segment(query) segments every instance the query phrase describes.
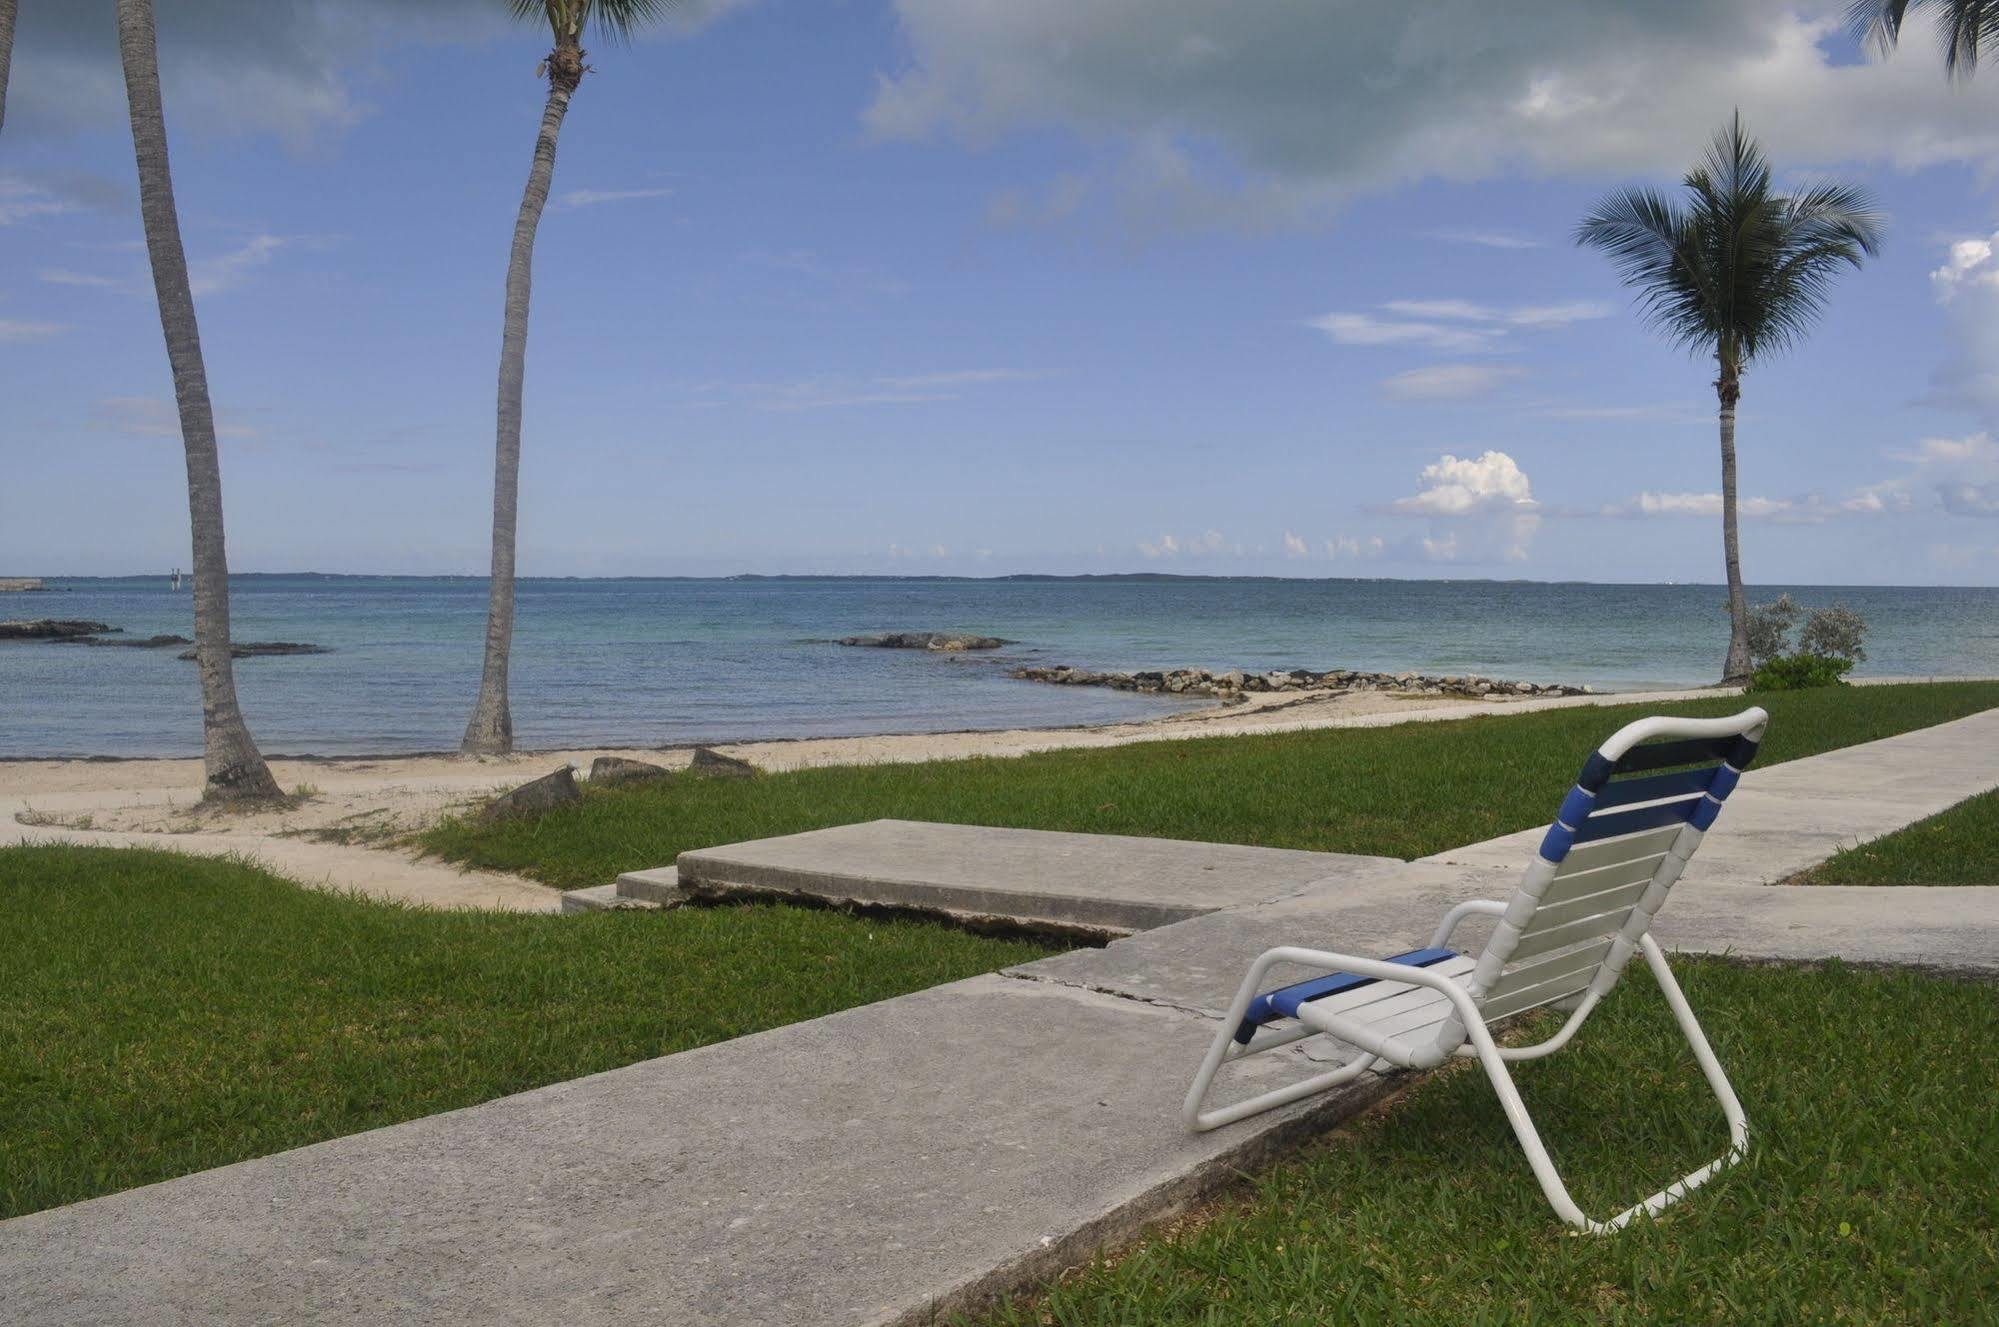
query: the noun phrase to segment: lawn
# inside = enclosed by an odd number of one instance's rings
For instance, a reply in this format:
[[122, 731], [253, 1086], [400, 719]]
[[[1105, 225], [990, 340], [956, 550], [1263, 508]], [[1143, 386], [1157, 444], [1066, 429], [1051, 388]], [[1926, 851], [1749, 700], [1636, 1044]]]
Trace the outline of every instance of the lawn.
[[237, 863], [167, 853], [62, 847], [0, 848], [0, 1218], [441, 1111], [871, 1002], [1042, 956], [1044, 946], [979, 937], [941, 926], [773, 906], [561, 917], [419, 910], [298, 887]]
[[[451, 822], [426, 834], [424, 847], [446, 858], [529, 875], [565, 888], [603, 884], [624, 871], [668, 865], [684, 850], [883, 817], [1213, 841], [1415, 858], [1547, 822], [1588, 752], [1619, 726], [1655, 706], [1568, 709], [1359, 729], [1153, 742], [1109, 749], [1053, 751], [1024, 757], [808, 770], [741, 781], [694, 781], [591, 792], [582, 803], [531, 822]], [[1999, 683], [1967, 682], [1798, 691], [1756, 698], [1773, 716], [1761, 763], [1777, 763], [1958, 718], [1999, 704]], [[1727, 715], [1749, 703], [1735, 696], [1672, 705], [1673, 713]]]
[[[1570, 1236], [1547, 1207], [1481, 1071], [1468, 1064], [1422, 1082], [1388, 1109], [1351, 1123], [1302, 1156], [1265, 1170], [1238, 1196], [990, 1316], [987, 1327], [1164, 1327], [1229, 1324], [1842, 1323], [1999, 1323], [1998, 1065], [1989, 1034], [1999, 1023], [1999, 986], [1848, 969], [1747, 967], [1694, 959], [1674, 966], [1744, 1102], [1752, 1128], [1751, 1157], [1653, 1221], [1607, 1237]], [[1627, 1206], [1720, 1152], [1727, 1136], [1721, 1115], [1645, 972], [1639, 967], [1566, 1052], [1514, 1070], [1579, 1203], [1600, 1217]]]
[[1999, 885], [1999, 790], [1972, 797], [1940, 813], [1881, 838], [1841, 852], [1819, 866], [1797, 877], [1793, 883], [1808, 885]]

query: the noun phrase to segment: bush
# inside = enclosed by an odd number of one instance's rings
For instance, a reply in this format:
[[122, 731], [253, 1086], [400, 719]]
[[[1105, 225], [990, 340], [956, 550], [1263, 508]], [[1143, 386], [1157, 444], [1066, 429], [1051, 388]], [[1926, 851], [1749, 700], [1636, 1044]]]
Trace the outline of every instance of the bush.
[[1811, 611], [1799, 636], [1796, 655], [1791, 655], [1791, 630], [1804, 609], [1785, 593], [1772, 603], [1753, 606], [1747, 616], [1748, 645], [1753, 664], [1760, 668], [1789, 656], [1795, 659], [1808, 656], [1845, 661], [1848, 669], [1867, 658], [1862, 641], [1869, 627], [1857, 613], [1842, 604]]
[[1842, 604], [1835, 604], [1832, 608], [1815, 611], [1808, 620], [1799, 638], [1800, 652], [1818, 656], [1862, 662], [1867, 658], [1862, 642], [1868, 626], [1859, 615]]
[[1770, 658], [1757, 668], [1747, 689], [1751, 692], [1787, 691], [1830, 686], [1844, 685], [1844, 675], [1854, 667], [1854, 659], [1804, 652]]

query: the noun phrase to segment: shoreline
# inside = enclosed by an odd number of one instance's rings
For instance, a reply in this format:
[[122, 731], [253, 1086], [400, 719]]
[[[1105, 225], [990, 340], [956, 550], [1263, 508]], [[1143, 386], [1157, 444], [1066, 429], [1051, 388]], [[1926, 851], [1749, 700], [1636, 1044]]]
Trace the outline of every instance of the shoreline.
[[[692, 759], [691, 744], [669, 748], [603, 746], [519, 752], [502, 757], [425, 754], [360, 757], [271, 757], [273, 773], [298, 802], [259, 810], [212, 810], [199, 805], [203, 772], [201, 758], [0, 759], [0, 844], [58, 842], [247, 856], [302, 884], [425, 905], [548, 912], [558, 909], [558, 892], [535, 881], [421, 857], [406, 845], [411, 835], [564, 764], [586, 768], [597, 755], [617, 755], [678, 770]], [[1669, 691], [1611, 692], [1572, 697], [1460, 697], [1370, 692], [1327, 694], [1270, 693], [1137, 721], [1039, 728], [764, 740], [710, 745], [770, 773], [820, 767], [1017, 757], [1049, 750], [1105, 748], [1139, 743], [1396, 725], [1585, 706], [1672, 703], [1735, 694], [1736, 689], [1712, 686]], [[1880, 678], [1868, 684], [1980, 679]]]

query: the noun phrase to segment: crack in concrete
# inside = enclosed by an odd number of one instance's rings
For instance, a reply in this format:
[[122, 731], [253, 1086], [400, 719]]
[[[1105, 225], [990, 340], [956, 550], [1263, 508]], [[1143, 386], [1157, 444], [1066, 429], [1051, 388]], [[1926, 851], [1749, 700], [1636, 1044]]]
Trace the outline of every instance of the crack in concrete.
[[1185, 1014], [1210, 1022], [1221, 1022], [1223, 1015], [1213, 1010], [1183, 1005], [1169, 1000], [1139, 994], [1111, 987], [1030, 973], [1016, 969], [1003, 969], [997, 975], [1012, 980], [1046, 984], [1115, 998], [1166, 1009]]

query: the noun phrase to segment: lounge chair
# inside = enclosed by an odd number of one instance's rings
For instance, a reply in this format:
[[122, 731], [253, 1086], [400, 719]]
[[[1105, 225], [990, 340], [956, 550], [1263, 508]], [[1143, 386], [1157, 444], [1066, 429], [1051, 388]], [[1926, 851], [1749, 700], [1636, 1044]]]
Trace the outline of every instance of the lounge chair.
[[[1456, 1055], [1479, 1058], [1549, 1202], [1564, 1221], [1596, 1234], [1618, 1229], [1639, 1214], [1658, 1212], [1746, 1154], [1747, 1132], [1743, 1110], [1648, 928], [1757, 751], [1769, 716], [1753, 707], [1726, 719], [1645, 718], [1622, 728], [1589, 757], [1510, 901], [1472, 900], [1448, 911], [1427, 948], [1381, 960], [1290, 946], [1268, 950], [1252, 964], [1186, 1098], [1185, 1121], [1196, 1132], [1222, 1126], [1348, 1082], [1378, 1065], [1429, 1069]], [[1723, 1156], [1606, 1221], [1592, 1220], [1570, 1198], [1511, 1079], [1507, 1064], [1560, 1051], [1613, 988], [1633, 955], [1641, 951], [1726, 1116], [1731, 1143]], [[1201, 1109], [1222, 1064], [1321, 1035], [1359, 1049], [1359, 1056], [1338, 1068], [1215, 1110]], [[1529, 1047], [1500, 1047], [1488, 1025], [1557, 1001], [1573, 1007], [1554, 1035]], [[1497, 918], [1493, 933], [1475, 956], [1448, 948], [1457, 926], [1475, 915]], [[1299, 965], [1328, 974], [1274, 990], [1261, 990], [1267, 971], [1278, 962]]]

